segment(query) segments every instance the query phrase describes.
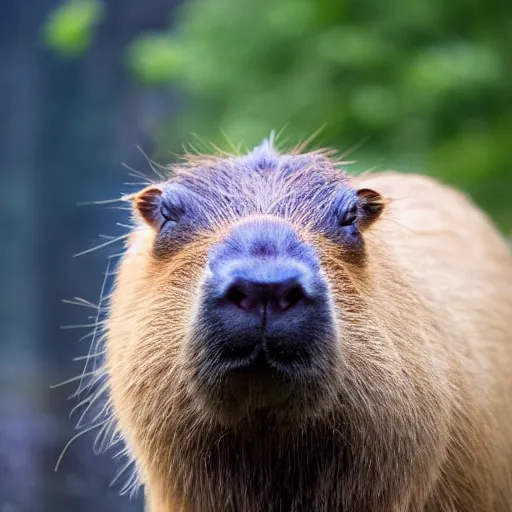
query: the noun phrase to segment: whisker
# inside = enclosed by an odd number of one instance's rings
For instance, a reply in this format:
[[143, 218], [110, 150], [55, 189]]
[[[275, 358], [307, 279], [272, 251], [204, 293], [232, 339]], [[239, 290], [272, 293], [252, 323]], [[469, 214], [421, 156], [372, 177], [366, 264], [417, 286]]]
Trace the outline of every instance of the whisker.
[[192, 143], [188, 143], [188, 145], [196, 155], [201, 156], [204, 152], [201, 151], [196, 148]]
[[[94, 326], [92, 335], [92, 339], [88, 354], [89, 356], [95, 350], [96, 342], [96, 338], [98, 333], [99, 325], [103, 325], [103, 322], [100, 322], [101, 308], [98, 308], [96, 316], [96, 320]], [[99, 301], [100, 306], [103, 300], [103, 299], [109, 272], [110, 266], [110, 260], [108, 260], [104, 277], [100, 291]], [[89, 358], [84, 366], [83, 372], [84, 374], [87, 369]], [[77, 391], [80, 394], [81, 385], [81, 381]]]
[[[191, 136], [195, 138], [196, 140], [202, 147], [201, 153], [209, 153], [211, 149], [216, 149], [214, 145], [210, 142], [206, 140], [201, 137], [196, 133], [192, 132]], [[198, 155], [200, 154], [194, 147], [190, 142], [189, 146], [194, 149], [197, 153]]]
[[103, 200], [99, 200], [88, 202], [81, 202], [77, 203], [77, 206], [85, 206], [96, 205], [109, 204], [123, 201], [122, 197], [120, 198]]
[[[123, 182], [124, 185], [129, 186], [146, 187], [152, 183], [145, 181], [147, 182]], [[129, 173], [132, 177], [136, 177], [138, 176], [133, 175]]]
[[96, 327], [96, 323], [91, 323], [87, 324], [83, 324], [65, 325], [59, 327], [62, 329], [75, 329], [90, 328], [94, 328]]
[[159, 164], [158, 164], [153, 160], [149, 158], [149, 157], [140, 146], [136, 146], [139, 151], [146, 159], [146, 160], [154, 174], [158, 177], [158, 179], [162, 181], [165, 180], [165, 175], [158, 172], [156, 168], [159, 168], [165, 171], [165, 167]]
[[103, 426], [97, 435], [93, 445], [93, 450], [95, 454], [99, 454], [104, 452], [108, 449], [114, 446], [123, 440], [122, 439], [119, 433], [114, 421], [110, 421], [110, 422]]
[[[87, 399], [81, 402], [81, 406], [88, 404], [83, 411], [80, 416], [76, 424], [76, 428], [80, 428], [86, 416], [90, 410], [93, 405], [104, 395], [108, 388], [108, 384], [104, 384], [96, 393]], [[109, 402], [107, 401], [97, 414], [92, 418], [91, 423], [93, 423], [103, 416], [105, 412], [110, 406]], [[78, 409], [73, 408], [73, 412]]]
[[108, 256], [107, 259], [111, 260], [112, 259], [124, 256], [125, 252], [120, 252], [122, 253], [116, 253]]
[[[72, 398], [76, 398], [81, 396], [85, 392], [90, 390], [96, 386], [101, 380], [105, 378], [105, 372], [100, 368], [98, 368], [93, 371], [87, 373], [94, 373], [94, 377], [88, 381], [86, 385], [82, 385], [83, 380], [80, 381], [80, 387], [72, 394]], [[86, 378], [89, 374], [84, 374]]]
[[125, 168], [130, 171], [129, 175], [134, 175], [139, 178], [143, 179], [146, 185], [150, 183], [151, 182], [148, 177], [141, 172], [124, 162], [120, 164]]
[[[92, 422], [94, 422], [98, 420], [103, 416], [108, 415], [106, 416], [110, 418], [112, 415], [112, 405], [110, 401], [111, 400], [107, 400], [103, 406], [97, 414], [93, 417]], [[101, 395], [98, 396], [104, 395], [103, 394], [105, 390], [106, 392], [106, 389], [101, 391]]]
[[313, 141], [326, 129], [327, 125], [328, 124], [324, 123], [308, 137], [294, 148], [292, 148], [291, 153], [294, 154], [299, 154], [303, 152], [310, 147]]
[[80, 343], [81, 342], [93, 336], [94, 331], [90, 331], [89, 333], [79, 338], [78, 342]]
[[97, 246], [83, 251], [74, 255], [73, 257], [78, 257], [95, 251], [110, 245], [118, 241], [125, 239], [131, 235], [131, 233], [128, 233], [115, 238]]
[[[119, 480], [119, 478], [126, 472], [127, 468], [128, 470], [133, 463], [130, 459], [122, 468], [117, 474], [111, 482], [110, 487], [114, 486]], [[123, 490], [126, 487], [124, 486], [123, 486]], [[122, 489], [121, 493], [124, 493]], [[124, 490], [124, 492], [126, 492], [126, 490]]]
[[98, 309], [98, 306], [84, 299], [77, 297], [73, 297], [73, 299], [62, 299], [62, 302], [68, 304], [79, 306], [86, 307], [94, 309]]
[[228, 144], [231, 148], [233, 152], [233, 154], [237, 155], [238, 153], [238, 148], [223, 129], [221, 129], [221, 132], [223, 136], [226, 140]]
[[[80, 415], [78, 422], [77, 420], [76, 429], [81, 428], [81, 424], [91, 407], [103, 394], [108, 388], [108, 384], [104, 383], [97, 392], [91, 392], [91, 394], [81, 401], [71, 409], [70, 414], [71, 418], [79, 409], [88, 404], [85, 408]], [[92, 424], [99, 419], [104, 412], [101, 412], [94, 417], [91, 421]]]
[[73, 442], [82, 436], [95, 429], [105, 424], [105, 423], [110, 420], [106, 420], [98, 424], [93, 425], [79, 432], [75, 435], [67, 442], [62, 451], [56, 463], [54, 470], [56, 472], [58, 471], [63, 458], [65, 454]]
[[343, 159], [351, 154], [356, 151], [360, 149], [369, 141], [370, 137], [366, 136], [367, 137], [362, 137], [359, 142], [355, 143], [344, 152], [339, 155], [339, 158]]
[[102, 356], [102, 355], [106, 354], [106, 351], [102, 351], [102, 352], [87, 354], [88, 355], [79, 356], [72, 358], [73, 363], [74, 362], [78, 362], [81, 361], [86, 360], [89, 358], [93, 358]]
[[285, 123], [282, 127], [277, 133], [276, 135], [275, 130], [271, 130], [270, 137], [269, 137], [273, 145], [282, 144], [282, 142], [281, 138], [284, 133], [285, 130], [289, 127], [289, 123]]
[[54, 385], [50, 385], [50, 389], [55, 389], [66, 385], [77, 381], [83, 378], [91, 376], [97, 373], [96, 369], [95, 371], [91, 371], [84, 374], [79, 375], [66, 380]]

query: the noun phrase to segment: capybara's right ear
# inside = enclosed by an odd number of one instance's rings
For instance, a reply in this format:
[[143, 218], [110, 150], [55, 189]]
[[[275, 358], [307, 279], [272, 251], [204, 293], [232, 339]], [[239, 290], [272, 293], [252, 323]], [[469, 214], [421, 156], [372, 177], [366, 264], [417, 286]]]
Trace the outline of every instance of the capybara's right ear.
[[139, 192], [132, 197], [132, 202], [135, 210], [142, 219], [150, 226], [157, 230], [160, 228], [163, 218], [161, 211], [162, 199], [162, 187], [159, 185], [150, 185]]

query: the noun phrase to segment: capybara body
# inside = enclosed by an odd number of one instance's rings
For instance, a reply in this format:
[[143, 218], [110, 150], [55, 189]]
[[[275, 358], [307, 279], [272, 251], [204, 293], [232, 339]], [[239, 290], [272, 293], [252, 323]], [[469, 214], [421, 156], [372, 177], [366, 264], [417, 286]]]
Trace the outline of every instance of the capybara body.
[[168, 181], [148, 186], [133, 198], [136, 223], [119, 269], [109, 314], [106, 369], [115, 418], [144, 487], [150, 512], [478, 512], [512, 511], [512, 260], [509, 248], [487, 219], [465, 196], [429, 178], [388, 172], [350, 177], [321, 152], [281, 155], [267, 141], [246, 156], [193, 158], [173, 171]]

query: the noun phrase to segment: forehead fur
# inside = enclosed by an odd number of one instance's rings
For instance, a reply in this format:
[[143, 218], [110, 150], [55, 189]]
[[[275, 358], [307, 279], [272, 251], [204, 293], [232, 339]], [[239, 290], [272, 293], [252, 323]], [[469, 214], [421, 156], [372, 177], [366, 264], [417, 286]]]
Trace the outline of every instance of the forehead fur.
[[253, 214], [265, 214], [276, 215], [306, 224], [316, 223], [333, 204], [340, 201], [349, 202], [356, 192], [350, 187], [347, 174], [336, 167], [325, 151], [302, 153], [280, 154], [274, 146], [271, 140], [265, 140], [246, 155], [236, 156], [209, 156], [191, 157], [186, 165], [173, 168], [173, 176], [169, 183], [177, 183], [185, 187], [209, 213], [209, 218], [231, 219]]

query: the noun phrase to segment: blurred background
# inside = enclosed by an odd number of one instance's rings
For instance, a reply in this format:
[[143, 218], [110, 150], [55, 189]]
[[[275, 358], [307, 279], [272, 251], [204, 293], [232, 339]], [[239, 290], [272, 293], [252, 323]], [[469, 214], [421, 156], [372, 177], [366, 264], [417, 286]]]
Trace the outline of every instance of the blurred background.
[[[93, 453], [94, 431], [73, 441], [56, 474], [53, 468], [66, 442], [74, 435], [78, 415], [69, 418], [77, 382], [51, 390], [50, 386], [80, 374], [84, 362], [72, 360], [88, 352], [96, 309], [62, 302], [77, 296], [97, 305], [108, 260], [114, 265], [121, 246], [112, 240], [124, 233], [128, 212], [113, 204], [82, 205], [117, 197], [136, 188], [141, 179], [128, 168], [151, 176], [150, 158], [165, 165], [188, 144], [201, 151], [212, 150], [205, 140], [232, 152], [251, 146], [275, 129], [286, 147], [317, 132], [314, 145], [336, 147], [356, 161], [351, 170], [396, 168], [402, 171], [428, 173], [469, 192], [508, 237], [512, 229], [512, 3], [508, 0], [387, 0], [129, 0], [4, 0], [0, 5], [0, 232], [0, 512], [141, 510], [141, 498], [117, 497], [127, 476], [110, 485], [124, 461]], [[75, 258], [76, 254], [98, 245], [105, 247]], [[85, 323], [84, 329], [60, 328]]]

